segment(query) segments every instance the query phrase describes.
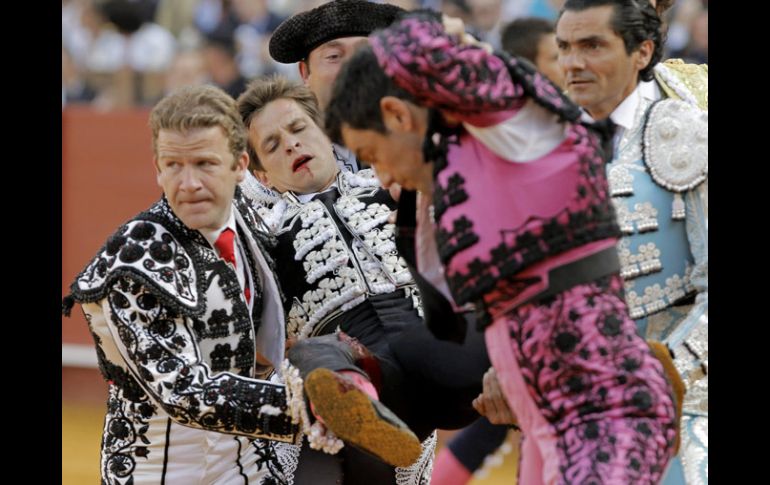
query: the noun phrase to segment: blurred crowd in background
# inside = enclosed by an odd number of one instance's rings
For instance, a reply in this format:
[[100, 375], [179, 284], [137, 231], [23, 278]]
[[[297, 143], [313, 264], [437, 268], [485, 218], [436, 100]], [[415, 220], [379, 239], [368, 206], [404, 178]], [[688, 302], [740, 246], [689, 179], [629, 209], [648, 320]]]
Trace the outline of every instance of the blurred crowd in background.
[[[235, 98], [243, 91], [248, 81], [259, 76], [280, 73], [294, 79], [299, 78], [296, 66], [279, 64], [270, 59], [267, 47], [271, 34], [284, 19], [295, 13], [315, 7], [328, 0], [62, 0], [62, 106], [80, 103], [102, 110], [152, 105], [167, 93], [183, 85], [210, 83], [219, 86]], [[506, 25], [515, 19], [534, 16], [554, 23], [564, 0], [392, 0], [387, 2], [409, 9], [428, 7], [462, 19], [476, 37], [500, 49], [502, 33]], [[675, 57], [696, 63], [708, 63], [708, 0], [677, 0], [667, 14], [668, 33], [664, 58]]]

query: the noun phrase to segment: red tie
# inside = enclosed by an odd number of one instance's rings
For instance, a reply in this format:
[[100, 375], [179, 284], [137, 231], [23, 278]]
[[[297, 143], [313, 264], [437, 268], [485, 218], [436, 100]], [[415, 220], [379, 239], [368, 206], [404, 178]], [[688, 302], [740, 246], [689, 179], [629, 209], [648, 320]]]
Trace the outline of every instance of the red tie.
[[234, 231], [229, 228], [225, 228], [215, 242], [215, 246], [221, 258], [230, 263], [236, 268], [236, 262], [234, 250]]
[[[231, 263], [235, 269], [237, 267], [234, 249], [234, 230], [227, 228], [222, 231], [215, 243], [215, 247], [219, 253], [220, 257], [227, 262]], [[247, 284], [244, 291], [247, 303], [250, 301], [250, 290]]]

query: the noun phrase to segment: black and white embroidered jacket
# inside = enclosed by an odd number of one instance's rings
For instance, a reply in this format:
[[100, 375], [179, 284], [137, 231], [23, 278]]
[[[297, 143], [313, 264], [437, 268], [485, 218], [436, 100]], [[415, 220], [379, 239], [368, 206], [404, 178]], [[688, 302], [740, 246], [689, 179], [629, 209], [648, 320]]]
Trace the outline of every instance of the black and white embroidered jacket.
[[287, 415], [284, 386], [256, 378], [255, 355], [258, 349], [276, 365], [283, 357], [283, 349], [262, 348], [259, 343], [272, 331], [283, 341], [284, 318], [276, 283], [253, 230], [258, 217], [247, 205], [237, 189], [234, 207], [237, 228], [255, 280], [254, 303], [251, 315], [233, 268], [222, 260], [199, 232], [188, 229], [172, 212], [165, 198], [119, 228], [71, 285], [72, 296], [65, 298], [64, 310], [67, 314], [75, 302], [81, 303], [95, 341], [100, 370], [110, 386], [102, 446], [101, 470], [103, 483], [227, 483], [234, 481], [250, 483], [286, 483], [276, 444], [254, 438], [294, 442], [297, 430]]
[[274, 202], [257, 209], [272, 234], [277, 237], [278, 245], [270, 251], [274, 256], [285, 305], [289, 310], [287, 321], [287, 335], [302, 338], [321, 333], [325, 324], [340, 314], [356, 306], [372, 295], [392, 293], [398, 289], [405, 289], [405, 296], [413, 299], [415, 307], [419, 309], [419, 303], [413, 280], [405, 262], [397, 253], [394, 236], [395, 225], [386, 221], [396, 205], [388, 192], [381, 187], [378, 179], [370, 168], [354, 173], [339, 171], [334, 188], [317, 195], [310, 201], [304, 203], [293, 193], [287, 192]]

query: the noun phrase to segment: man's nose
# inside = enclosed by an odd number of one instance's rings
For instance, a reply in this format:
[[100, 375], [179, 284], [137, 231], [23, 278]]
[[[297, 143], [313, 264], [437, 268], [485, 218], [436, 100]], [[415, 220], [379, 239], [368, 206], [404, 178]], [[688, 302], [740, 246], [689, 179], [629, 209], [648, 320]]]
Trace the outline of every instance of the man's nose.
[[193, 191], [198, 190], [201, 186], [200, 180], [199, 176], [194, 167], [188, 165], [182, 169], [181, 177], [181, 181], [180, 188], [186, 191]]

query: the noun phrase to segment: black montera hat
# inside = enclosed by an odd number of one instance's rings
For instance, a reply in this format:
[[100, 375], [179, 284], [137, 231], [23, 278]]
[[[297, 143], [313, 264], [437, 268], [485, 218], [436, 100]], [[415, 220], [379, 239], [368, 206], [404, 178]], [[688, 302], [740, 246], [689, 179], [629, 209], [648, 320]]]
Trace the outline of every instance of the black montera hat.
[[367, 36], [375, 30], [389, 26], [403, 9], [394, 5], [373, 3], [365, 0], [336, 0], [307, 11], [297, 14], [282, 22], [272, 35], [269, 42], [269, 53], [274, 60], [287, 64], [301, 61], [315, 48], [332, 39], [354, 36]]

